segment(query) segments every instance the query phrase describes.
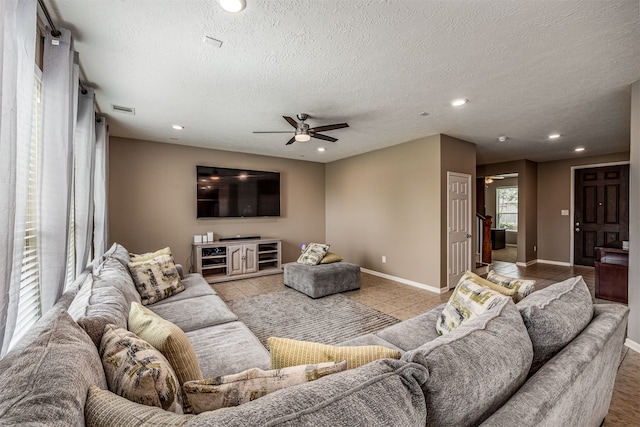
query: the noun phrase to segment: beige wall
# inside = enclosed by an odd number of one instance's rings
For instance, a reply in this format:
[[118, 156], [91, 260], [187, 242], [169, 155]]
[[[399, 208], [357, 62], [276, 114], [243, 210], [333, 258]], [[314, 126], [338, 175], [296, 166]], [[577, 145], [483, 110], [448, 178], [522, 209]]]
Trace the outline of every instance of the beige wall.
[[572, 166], [594, 165], [629, 160], [629, 153], [619, 153], [602, 156], [589, 156], [548, 162], [538, 163], [538, 197], [539, 201], [537, 213], [538, 231], [538, 259], [568, 263], [571, 259], [571, 225], [574, 217], [561, 215], [562, 209], [572, 212], [571, 199]]
[[[440, 272], [440, 283], [442, 288], [447, 287], [448, 269], [447, 261], [448, 243], [448, 224], [447, 220], [448, 206], [448, 193], [447, 172], [456, 172], [471, 175], [472, 194], [471, 203], [471, 209], [472, 237], [469, 241], [473, 248], [473, 244], [478, 231], [474, 229], [476, 224], [475, 217], [476, 183], [475, 179], [476, 175], [476, 145], [471, 143], [445, 135], [441, 135], [440, 141], [441, 147], [441, 160], [440, 164], [441, 176], [440, 196], [441, 204], [440, 208], [441, 212], [440, 233], [440, 251], [441, 255]], [[475, 251], [472, 249], [472, 263]]]
[[[209, 230], [220, 236], [255, 235], [283, 239], [283, 262], [294, 261], [299, 254], [300, 242], [325, 241], [325, 187], [324, 164], [317, 163], [144, 141], [111, 137], [110, 142], [109, 189], [110, 240], [119, 242], [132, 252], [146, 252], [166, 246], [172, 247], [176, 261], [190, 267], [191, 244], [194, 234], [204, 234]], [[196, 165], [203, 165], [273, 171], [281, 172], [281, 218], [196, 219]]]
[[[441, 155], [440, 135], [425, 138], [326, 164], [326, 204], [327, 240], [333, 250], [342, 255], [348, 260], [368, 269], [435, 287], [440, 287], [441, 248], [439, 242], [441, 218], [440, 203], [441, 187], [440, 159]], [[387, 263], [380, 262], [382, 255], [387, 257]]]
[[629, 286], [628, 293], [628, 299], [630, 310], [628, 336], [636, 345], [636, 352], [640, 343], [640, 79], [632, 85], [631, 115], [630, 188], [630, 235], [629, 240], [630, 248], [629, 271], [628, 282]]

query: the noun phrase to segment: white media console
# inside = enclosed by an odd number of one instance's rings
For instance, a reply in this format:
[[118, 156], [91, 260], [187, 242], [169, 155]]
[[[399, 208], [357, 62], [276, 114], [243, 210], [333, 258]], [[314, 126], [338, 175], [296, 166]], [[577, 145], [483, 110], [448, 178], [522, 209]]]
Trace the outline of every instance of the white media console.
[[210, 283], [214, 283], [250, 277], [281, 273], [281, 241], [274, 239], [255, 239], [235, 240], [218, 241], [200, 244], [193, 244], [193, 256], [195, 272], [199, 273]]

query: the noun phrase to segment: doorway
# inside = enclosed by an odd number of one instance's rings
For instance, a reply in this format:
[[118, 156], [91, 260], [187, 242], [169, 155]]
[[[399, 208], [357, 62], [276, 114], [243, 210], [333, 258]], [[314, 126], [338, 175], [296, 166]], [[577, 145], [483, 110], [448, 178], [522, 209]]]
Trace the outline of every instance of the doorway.
[[607, 166], [579, 169], [575, 169], [574, 206], [574, 257], [573, 264], [578, 265], [593, 266], [596, 259], [596, 247], [614, 241], [628, 240], [629, 232], [629, 164]]
[[492, 228], [491, 232], [492, 248], [492, 261], [498, 261], [510, 263], [517, 263], [518, 226], [519, 208], [519, 182], [517, 173], [506, 173], [502, 174], [489, 176], [484, 178], [486, 214], [492, 216]]
[[447, 186], [448, 190], [447, 217], [448, 234], [447, 243], [447, 263], [448, 267], [447, 284], [449, 289], [456, 286], [461, 276], [468, 270], [472, 270], [472, 246], [471, 242], [472, 232], [472, 194], [471, 175], [451, 172], [447, 172]]

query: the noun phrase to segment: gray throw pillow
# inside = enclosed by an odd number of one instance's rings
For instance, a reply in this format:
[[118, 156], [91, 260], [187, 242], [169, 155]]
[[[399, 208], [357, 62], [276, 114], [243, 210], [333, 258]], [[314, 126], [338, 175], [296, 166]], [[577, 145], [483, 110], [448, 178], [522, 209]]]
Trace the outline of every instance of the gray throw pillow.
[[533, 345], [534, 355], [530, 375], [534, 373], [579, 334], [590, 322], [593, 316], [593, 305], [590, 292], [581, 275], [534, 292], [518, 303], [517, 306], [524, 321]]
[[97, 349], [87, 335], [65, 311], [60, 313], [35, 341], [23, 350], [14, 360], [11, 366], [0, 374], [0, 425], [80, 425], [84, 423], [84, 407], [89, 386], [106, 387], [105, 376]]
[[427, 425], [440, 426], [468, 426], [481, 424], [485, 419], [503, 405], [521, 386], [525, 382], [533, 356], [532, 345], [521, 317], [512, 299], [504, 296], [492, 309], [465, 322], [450, 332], [424, 344], [420, 347], [404, 354], [401, 360], [418, 363], [429, 370], [428, 379], [422, 385], [427, 407]]

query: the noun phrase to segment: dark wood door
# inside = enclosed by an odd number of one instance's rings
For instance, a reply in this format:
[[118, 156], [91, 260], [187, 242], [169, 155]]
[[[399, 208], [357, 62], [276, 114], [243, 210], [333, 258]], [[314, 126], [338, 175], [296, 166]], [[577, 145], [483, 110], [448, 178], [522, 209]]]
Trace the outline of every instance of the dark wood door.
[[575, 173], [574, 264], [581, 265], [593, 266], [596, 259], [596, 247], [612, 241], [628, 240], [629, 200], [628, 188], [629, 184], [629, 165], [619, 165], [596, 168], [577, 169]]

